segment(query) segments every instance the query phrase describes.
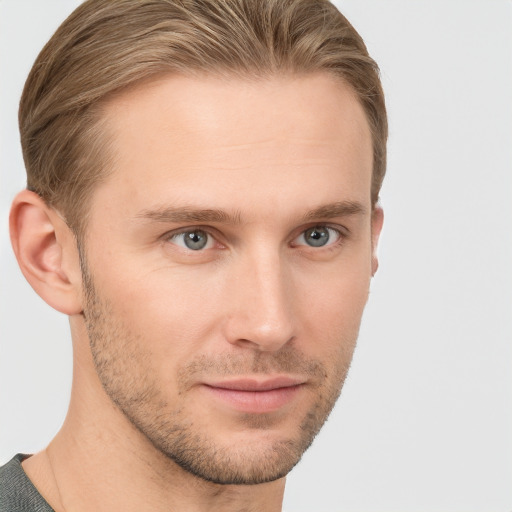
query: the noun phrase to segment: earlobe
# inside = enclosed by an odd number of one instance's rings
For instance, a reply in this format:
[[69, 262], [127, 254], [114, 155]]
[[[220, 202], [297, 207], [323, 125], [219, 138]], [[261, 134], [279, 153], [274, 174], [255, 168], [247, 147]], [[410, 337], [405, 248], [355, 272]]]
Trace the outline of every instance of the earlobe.
[[10, 229], [11, 241], [20, 269], [31, 286], [47, 303], [55, 309], [68, 315], [73, 315], [81, 312], [81, 278], [78, 254], [73, 234], [63, 219], [34, 192], [24, 190], [16, 196], [11, 207], [10, 220]]
[[372, 267], [372, 276], [374, 276], [378, 269], [379, 264], [378, 259], [377, 252], [379, 239], [383, 225], [384, 217], [383, 209], [377, 205], [374, 209], [372, 213], [372, 259], [371, 263]]

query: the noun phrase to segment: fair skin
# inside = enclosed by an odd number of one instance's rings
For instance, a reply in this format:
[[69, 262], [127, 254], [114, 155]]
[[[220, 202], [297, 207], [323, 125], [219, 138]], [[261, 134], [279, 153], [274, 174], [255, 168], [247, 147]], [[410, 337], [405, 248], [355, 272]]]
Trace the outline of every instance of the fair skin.
[[70, 316], [74, 353], [73, 388], [65, 425], [46, 449], [23, 462], [24, 469], [55, 511], [110, 510], [280, 511], [286, 474], [293, 467], [324, 421], [339, 394], [353, 352], [371, 278], [377, 267], [375, 250], [382, 223], [382, 210], [371, 207], [370, 192], [372, 161], [371, 138], [364, 113], [349, 87], [321, 73], [298, 77], [276, 77], [258, 81], [204, 77], [164, 76], [118, 95], [106, 105], [105, 114], [113, 137], [114, 170], [93, 192], [86, 232], [81, 249], [86, 271], [85, 290], [75, 238], [60, 214], [48, 207], [34, 194], [24, 190], [14, 201], [11, 217], [12, 242], [23, 272], [36, 291], [53, 307]]

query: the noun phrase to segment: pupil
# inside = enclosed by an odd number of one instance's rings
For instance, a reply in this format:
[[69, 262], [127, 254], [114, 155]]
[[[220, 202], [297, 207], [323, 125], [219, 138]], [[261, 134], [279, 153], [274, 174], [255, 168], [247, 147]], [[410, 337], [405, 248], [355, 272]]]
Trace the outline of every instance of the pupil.
[[329, 238], [329, 232], [327, 228], [323, 227], [314, 227], [307, 230], [305, 234], [305, 238], [307, 242], [310, 246], [319, 247], [323, 246], [328, 242]]
[[184, 238], [185, 244], [188, 248], [193, 250], [197, 250], [201, 249], [205, 247], [207, 242], [207, 237], [206, 233], [200, 230], [195, 231], [186, 233]]

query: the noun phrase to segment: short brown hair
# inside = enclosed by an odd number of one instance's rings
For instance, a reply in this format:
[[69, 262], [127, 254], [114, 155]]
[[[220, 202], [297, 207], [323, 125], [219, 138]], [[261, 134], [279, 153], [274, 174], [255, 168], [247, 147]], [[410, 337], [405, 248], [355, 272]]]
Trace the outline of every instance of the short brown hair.
[[108, 165], [105, 136], [101, 128], [101, 105], [114, 93], [158, 74], [171, 72], [186, 73], [202, 72], [240, 76], [266, 77], [278, 73], [303, 73], [326, 71], [343, 80], [352, 87], [365, 111], [372, 135], [374, 159], [371, 195], [373, 206], [377, 201], [386, 166], [387, 121], [384, 98], [377, 65], [369, 56], [363, 40], [343, 15], [327, 0], [88, 0], [76, 9], [62, 24], [40, 53], [27, 79], [20, 104], [19, 117], [22, 148], [27, 172], [27, 187], [38, 194], [50, 205], [60, 210], [77, 234], [84, 229], [88, 200], [94, 185], [107, 173]]

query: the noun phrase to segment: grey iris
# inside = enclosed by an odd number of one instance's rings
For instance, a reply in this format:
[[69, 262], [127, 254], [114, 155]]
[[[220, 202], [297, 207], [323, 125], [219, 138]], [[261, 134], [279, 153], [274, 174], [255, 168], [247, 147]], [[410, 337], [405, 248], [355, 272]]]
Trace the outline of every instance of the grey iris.
[[316, 226], [305, 231], [304, 236], [306, 243], [311, 246], [316, 247], [320, 247], [325, 245], [329, 240], [330, 235], [328, 228], [324, 227], [320, 227]]
[[206, 245], [208, 241], [208, 235], [204, 231], [200, 230], [193, 231], [187, 232], [183, 234], [184, 238], [184, 242], [187, 247], [192, 250], [198, 250], [203, 249]]

